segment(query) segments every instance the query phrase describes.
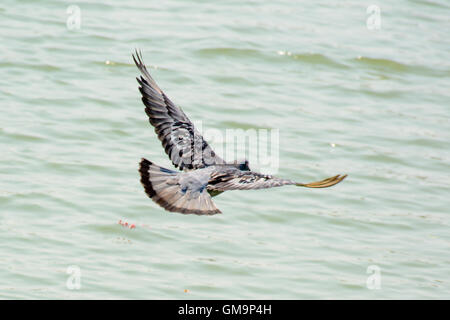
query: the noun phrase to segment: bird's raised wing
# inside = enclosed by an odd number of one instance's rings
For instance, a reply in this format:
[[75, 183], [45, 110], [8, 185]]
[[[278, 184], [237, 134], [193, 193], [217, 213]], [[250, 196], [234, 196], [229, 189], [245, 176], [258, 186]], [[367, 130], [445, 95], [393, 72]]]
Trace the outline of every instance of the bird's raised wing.
[[278, 187], [286, 185], [293, 185], [311, 188], [324, 188], [332, 186], [342, 181], [348, 175], [339, 175], [316, 182], [308, 183], [298, 183], [288, 179], [278, 178], [270, 175], [266, 175], [250, 171], [241, 171], [237, 172], [218, 172], [211, 175], [208, 185], [208, 189], [212, 191], [241, 190], [263, 189], [266, 188]]
[[185, 113], [170, 100], [158, 86], [151, 76], [143, 62], [141, 53], [136, 50], [133, 60], [140, 71], [142, 75], [137, 80], [140, 86], [139, 89], [142, 95], [142, 100], [145, 106], [145, 111], [149, 118], [150, 123], [155, 127], [155, 131], [172, 163], [181, 170], [188, 169], [196, 169], [215, 164], [225, 164], [224, 160], [216, 155], [212, 149], [196, 129]]

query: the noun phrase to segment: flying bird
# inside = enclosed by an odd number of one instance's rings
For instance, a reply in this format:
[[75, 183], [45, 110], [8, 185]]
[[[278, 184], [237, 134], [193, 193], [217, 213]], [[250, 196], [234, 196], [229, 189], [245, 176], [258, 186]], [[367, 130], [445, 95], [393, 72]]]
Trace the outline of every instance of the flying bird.
[[312, 188], [324, 188], [332, 186], [342, 181], [347, 175], [338, 175], [317, 182], [307, 183], [301, 183], [251, 171], [247, 160], [241, 161], [227, 162], [217, 155], [203, 138], [183, 111], [172, 102], [159, 87], [149, 73], [143, 61], [141, 53], [136, 50], [132, 57], [141, 74], [137, 79], [146, 114], [173, 165], [181, 171], [170, 170], [157, 165], [142, 157], [139, 166], [140, 180], [148, 197], [168, 211], [186, 214], [213, 215], [221, 212], [212, 201], [212, 197], [229, 190], [245, 190], [269, 188], [290, 185]]

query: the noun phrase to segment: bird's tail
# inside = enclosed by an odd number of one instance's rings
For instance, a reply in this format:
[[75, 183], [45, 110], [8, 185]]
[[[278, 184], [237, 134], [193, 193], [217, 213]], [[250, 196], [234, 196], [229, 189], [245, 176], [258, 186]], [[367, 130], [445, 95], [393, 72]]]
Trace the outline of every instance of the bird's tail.
[[296, 186], [299, 186], [311, 188], [324, 188], [333, 186], [345, 179], [348, 175], [336, 175], [336, 176], [325, 179], [320, 181], [303, 184], [304, 183], [297, 183]]
[[179, 177], [185, 173], [167, 169], [154, 164], [148, 160], [143, 158], [140, 163], [139, 170], [141, 177], [141, 182], [147, 195], [155, 202], [168, 211], [189, 214], [210, 215], [220, 213], [220, 210], [216, 207], [206, 189], [206, 188], [200, 192], [192, 192], [187, 188], [182, 188], [179, 183]]

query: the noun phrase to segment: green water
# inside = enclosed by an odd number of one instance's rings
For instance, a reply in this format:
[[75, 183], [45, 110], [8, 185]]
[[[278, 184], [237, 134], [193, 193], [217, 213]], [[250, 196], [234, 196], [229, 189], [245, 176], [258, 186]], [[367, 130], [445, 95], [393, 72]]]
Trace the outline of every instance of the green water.
[[[340, 299], [450, 298], [449, 247], [450, 136], [449, 132], [450, 86], [450, 9], [448, 1], [376, 1], [381, 9], [381, 29], [371, 31], [366, 26], [368, 2], [364, 1], [95, 1], [2, 1], [0, 10], [0, 299], [32, 298], [207, 299], [211, 298]], [[134, 49], [140, 47], [153, 75], [168, 96], [183, 108], [190, 118], [211, 129], [247, 128], [279, 129], [279, 176], [306, 182], [346, 172], [350, 177], [333, 188], [319, 190], [288, 187], [257, 191], [231, 191], [213, 199], [224, 214], [211, 217], [167, 213], [146, 197], [139, 182], [137, 166], [141, 156], [173, 169], [146, 118], [135, 78], [139, 74], [130, 57]], [[77, 4], [81, 11], [80, 29], [69, 30], [66, 25], [68, 5]], [[68, 289], [68, 266], [77, 266], [81, 272], [81, 289]], [[380, 271], [380, 289], [367, 288], [368, 266], [377, 266]], [[134, 230], [117, 224], [120, 219], [136, 225]]]

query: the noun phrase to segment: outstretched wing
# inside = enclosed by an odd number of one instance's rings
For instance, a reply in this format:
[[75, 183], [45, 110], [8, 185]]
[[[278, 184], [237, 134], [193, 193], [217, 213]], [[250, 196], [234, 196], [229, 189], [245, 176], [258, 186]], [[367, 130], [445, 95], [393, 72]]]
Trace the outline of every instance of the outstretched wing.
[[150, 123], [155, 127], [155, 131], [172, 163], [181, 170], [188, 169], [188, 170], [200, 168], [215, 164], [225, 164], [224, 160], [218, 157], [196, 129], [185, 113], [170, 100], [158, 86], [151, 76], [143, 62], [142, 58], [142, 54], [136, 51], [133, 60], [140, 71], [142, 75], [137, 80], [140, 86], [139, 89], [142, 95], [142, 100], [145, 106], [145, 111], [149, 118]]
[[265, 175], [250, 171], [242, 171], [238, 172], [220, 172], [212, 174], [207, 188], [212, 191], [241, 190], [263, 189], [266, 188], [278, 187], [286, 185], [293, 185], [311, 188], [324, 188], [332, 186], [342, 181], [347, 175], [340, 176], [339, 175], [316, 182], [303, 184], [287, 179], [278, 178], [270, 175]]

